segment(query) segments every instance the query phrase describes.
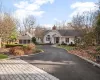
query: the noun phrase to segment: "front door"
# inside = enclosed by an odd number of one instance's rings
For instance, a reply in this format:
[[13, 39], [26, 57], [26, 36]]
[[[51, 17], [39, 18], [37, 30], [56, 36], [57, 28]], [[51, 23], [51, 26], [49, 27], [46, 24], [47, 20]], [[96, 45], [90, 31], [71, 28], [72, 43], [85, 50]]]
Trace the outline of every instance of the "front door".
[[56, 37], [56, 43], [59, 43], [59, 37]]

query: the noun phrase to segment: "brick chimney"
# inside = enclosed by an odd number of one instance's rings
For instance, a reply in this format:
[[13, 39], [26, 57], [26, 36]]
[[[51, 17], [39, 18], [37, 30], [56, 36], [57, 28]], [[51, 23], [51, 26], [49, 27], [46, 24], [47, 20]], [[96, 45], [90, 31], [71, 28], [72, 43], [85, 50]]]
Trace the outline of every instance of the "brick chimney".
[[56, 30], [56, 27], [55, 24], [52, 28], [52, 30]]

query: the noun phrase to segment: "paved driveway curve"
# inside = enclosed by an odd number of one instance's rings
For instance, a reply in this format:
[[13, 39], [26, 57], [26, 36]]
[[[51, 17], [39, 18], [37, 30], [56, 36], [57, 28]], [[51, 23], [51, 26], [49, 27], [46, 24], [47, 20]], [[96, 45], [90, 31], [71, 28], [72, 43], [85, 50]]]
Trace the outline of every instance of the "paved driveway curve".
[[49, 46], [42, 46], [44, 47], [40, 47], [44, 50], [44, 52], [33, 56], [30, 56], [22, 57], [20, 58], [42, 69], [56, 77], [60, 79], [61, 80], [100, 80], [100, 69], [85, 61], [74, 55], [67, 53], [67, 51], [63, 49], [56, 48]]

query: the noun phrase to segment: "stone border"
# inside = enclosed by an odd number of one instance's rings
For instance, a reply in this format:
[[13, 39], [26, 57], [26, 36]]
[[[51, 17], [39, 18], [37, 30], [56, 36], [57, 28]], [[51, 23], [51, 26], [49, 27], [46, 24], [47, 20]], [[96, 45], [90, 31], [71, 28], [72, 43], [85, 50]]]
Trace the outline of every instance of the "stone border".
[[45, 52], [42, 50], [41, 52], [33, 54], [25, 55], [20, 56], [16, 56], [4, 59], [0, 59], [1, 60], [6, 60], [18, 58], [25, 56], [28, 56], [35, 55]]
[[[100, 68], [100, 64], [99, 64], [95, 62], [93, 62], [93, 61], [83, 57], [76, 54], [72, 54], [90, 63], [94, 65], [92, 66], [98, 66], [96, 67]], [[54, 47], [66, 50], [68, 53], [69, 53], [66, 49], [55, 46], [52, 47]], [[70, 52], [70, 54], [71, 54], [71, 53]]]

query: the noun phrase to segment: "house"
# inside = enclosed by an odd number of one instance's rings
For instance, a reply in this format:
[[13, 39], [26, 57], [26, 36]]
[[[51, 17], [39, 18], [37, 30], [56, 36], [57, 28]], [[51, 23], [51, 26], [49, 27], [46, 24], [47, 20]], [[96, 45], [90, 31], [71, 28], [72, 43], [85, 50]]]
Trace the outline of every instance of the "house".
[[44, 43], [49, 44], [47, 43], [56, 44], [62, 44], [63, 43], [68, 45], [71, 44], [75, 44], [75, 39], [76, 37], [79, 38], [81, 37], [81, 32], [80, 31], [72, 30], [57, 30], [55, 26], [54, 26], [52, 30], [48, 30], [44, 32], [43, 44]]
[[32, 42], [32, 37], [36, 37], [36, 41], [41, 44], [42, 43], [47, 44], [51, 44], [49, 43], [54, 44], [62, 44], [63, 43], [68, 45], [71, 44], [75, 44], [75, 38], [76, 38], [80, 39], [82, 34], [81, 33], [80, 31], [72, 30], [74, 29], [61, 30], [57, 30], [56, 27], [55, 25], [52, 29], [53, 30], [47, 30], [45, 31], [43, 36], [44, 36], [42, 41], [39, 37], [35, 36], [36, 35], [32, 33], [32, 34], [28, 32], [24, 32], [24, 33], [20, 35], [18, 39], [20, 44], [28, 44]]
[[19, 35], [18, 40], [19, 44], [28, 44], [32, 43], [32, 38], [33, 36], [28, 32], [23, 32], [23, 33]]

